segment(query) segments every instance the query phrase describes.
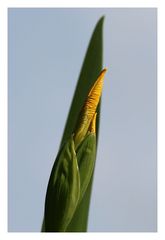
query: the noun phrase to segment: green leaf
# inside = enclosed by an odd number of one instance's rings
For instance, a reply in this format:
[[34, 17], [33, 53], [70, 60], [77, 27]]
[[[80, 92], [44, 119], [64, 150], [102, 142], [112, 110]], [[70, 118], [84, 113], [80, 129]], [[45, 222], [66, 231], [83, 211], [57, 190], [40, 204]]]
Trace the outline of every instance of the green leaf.
[[[99, 74], [102, 69], [103, 41], [103, 33], [102, 35], [103, 28], [103, 24], [104, 16], [98, 22], [95, 28], [90, 41], [84, 61], [79, 78], [71, 106], [66, 124], [62, 140], [62, 144], [70, 135], [74, 130], [80, 111], [89, 92], [95, 81], [96, 81]], [[82, 200], [80, 204], [77, 208], [75, 213], [66, 231], [71, 232], [83, 232], [87, 231], [88, 217], [88, 213], [89, 209], [91, 192], [92, 186], [92, 181], [93, 177], [92, 177], [87, 189]], [[99, 117], [100, 116], [99, 111], [100, 107], [98, 107], [97, 112], [97, 119], [96, 124], [97, 128], [96, 135], [98, 139]]]
[[[103, 23], [104, 17], [102, 17], [98, 22], [95, 28], [90, 41], [85, 57], [83, 64], [77, 84], [74, 95], [71, 105], [63, 135], [61, 143], [61, 145], [68, 139], [73, 132], [75, 128], [79, 114], [90, 90], [97, 78], [102, 69], [102, 65], [103, 49], [102, 50], [103, 41], [102, 37]], [[99, 113], [97, 109], [97, 127], [99, 124]]]
[[81, 191], [80, 192], [79, 203], [80, 203], [82, 199], [90, 181], [93, 172], [96, 156], [96, 137], [94, 133], [88, 133], [87, 135], [77, 150], [76, 155], [77, 153], [77, 160], [79, 169], [80, 179], [80, 187]]
[[51, 175], [49, 182], [46, 196], [45, 209], [45, 228], [46, 232], [52, 232], [56, 231], [57, 232], [62, 231], [60, 232], [64, 232], [69, 223], [73, 215], [75, 210], [78, 203], [80, 192], [80, 179], [78, 166], [73, 137], [71, 137], [64, 145], [57, 157]]
[[[95, 28], [90, 41], [85, 57], [83, 64], [77, 84], [74, 95], [71, 105], [63, 135], [60, 147], [60, 150], [63, 145], [70, 137], [74, 131], [76, 126], [77, 120], [85, 100], [91, 88], [97, 79], [98, 76], [102, 69], [103, 41], [103, 33], [102, 35], [103, 28], [103, 24], [104, 16], [98, 22]], [[65, 231], [72, 232], [83, 232], [87, 231], [88, 215], [90, 200], [92, 186], [92, 182], [93, 176], [92, 176], [85, 193], [80, 203], [77, 208], [69, 225]], [[99, 118], [100, 114], [100, 103], [97, 108], [96, 131], [96, 136], [98, 141]], [[42, 231], [45, 231], [45, 218], [42, 227]]]

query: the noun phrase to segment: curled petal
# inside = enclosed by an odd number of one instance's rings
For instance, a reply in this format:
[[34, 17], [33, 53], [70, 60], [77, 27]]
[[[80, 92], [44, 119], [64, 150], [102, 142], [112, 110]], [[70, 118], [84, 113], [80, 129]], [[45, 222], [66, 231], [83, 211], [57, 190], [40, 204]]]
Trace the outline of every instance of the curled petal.
[[92, 87], [88, 95], [80, 114], [80, 118], [79, 119], [77, 128], [75, 132], [74, 138], [75, 144], [76, 149], [84, 138], [88, 131], [88, 129], [95, 114], [102, 92], [102, 90], [104, 79], [105, 74], [107, 70], [108, 69], [103, 69], [100, 74], [96, 81]]

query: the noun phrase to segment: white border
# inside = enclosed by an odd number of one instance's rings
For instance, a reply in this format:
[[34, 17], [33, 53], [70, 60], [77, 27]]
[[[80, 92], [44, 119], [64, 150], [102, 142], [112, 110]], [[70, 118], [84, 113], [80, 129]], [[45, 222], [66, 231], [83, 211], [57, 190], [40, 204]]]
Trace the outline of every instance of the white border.
[[[0, 8], [0, 40], [0, 72], [0, 134], [0, 160], [2, 164], [0, 166], [0, 194], [1, 192], [0, 199], [0, 210], [1, 214], [0, 219], [0, 231], [6, 232], [7, 228], [7, 15], [6, 6], [3, 4]], [[1, 234], [0, 237], [1, 239]]]
[[160, 5], [159, 3], [158, 16], [158, 230], [163, 240], [164, 239], [165, 239], [165, 190], [164, 182], [165, 184], [165, 138], [164, 140], [165, 134], [165, 105], [164, 107], [165, 99], [165, 66], [164, 62], [165, 52], [165, 30], [164, 26], [165, 18], [165, 6], [162, 0]]
[[[0, 5], [0, 160], [2, 163], [0, 166], [0, 188], [1, 192], [0, 199], [0, 239], [4, 240], [9, 239], [25, 239], [37, 240], [52, 239], [77, 239], [77, 237], [81, 239], [89, 238], [92, 239], [101, 239], [99, 238], [118, 240], [122, 239], [123, 240], [141, 240], [145, 239], [150, 240], [165, 239], [165, 196], [164, 192], [165, 174], [165, 156], [164, 152], [165, 146], [165, 142], [163, 138], [165, 131], [165, 115], [163, 110], [165, 109], [165, 74], [164, 76], [165, 62], [164, 58], [165, 54], [165, 42], [164, 31], [163, 31], [165, 23], [165, 8], [162, 0], [161, 1], [157, 0], [154, 1], [150, 0], [109, 0], [94, 0], [93, 2], [88, 0], [60, 0], [56, 1], [50, 0], [1, 0]], [[11, 7], [31, 7], [35, 8], [37, 7], [41, 8], [54, 7], [124, 7], [158, 7], [158, 23], [159, 21], [158, 30], [159, 30], [158, 35], [158, 76], [158, 128], [158, 181], [158, 233], [87, 233], [89, 234], [71, 233], [68, 234], [64, 233], [55, 234], [37, 233], [7, 233], [7, 8]]]
[[3, 5], [6, 7], [18, 7], [16, 8], [23, 7], [64, 7], [66, 8], [71, 7], [69, 8], [76, 7], [100, 7], [98, 8], [105, 7], [157, 7], [158, 5], [159, 0], [113, 0], [109, 1], [105, 0], [78, 0], [80, 1], [74, 0], [27, 0], [1, 0], [1, 5]]

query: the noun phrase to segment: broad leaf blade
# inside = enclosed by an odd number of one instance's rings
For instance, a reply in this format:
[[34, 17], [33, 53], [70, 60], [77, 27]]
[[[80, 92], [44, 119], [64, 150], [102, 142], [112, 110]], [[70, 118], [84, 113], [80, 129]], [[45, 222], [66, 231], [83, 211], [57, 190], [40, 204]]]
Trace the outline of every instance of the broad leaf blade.
[[[104, 16], [98, 22], [95, 28], [90, 41], [85, 57], [83, 64], [77, 84], [74, 95], [69, 113], [63, 135], [60, 147], [64, 144], [74, 131], [79, 114], [86, 98], [90, 90], [97, 78], [102, 69], [103, 42], [102, 36], [103, 24]], [[83, 232], [87, 231], [88, 215], [92, 185], [93, 175], [83, 197], [80, 204], [77, 209], [66, 231], [71, 232]], [[97, 140], [98, 136], [100, 109], [100, 103], [97, 109], [96, 132]], [[45, 220], [43, 220], [42, 228], [42, 232], [46, 231], [45, 230]]]
[[[74, 131], [77, 120], [82, 107], [90, 90], [97, 78], [102, 69], [102, 51], [103, 53], [102, 47], [103, 43], [102, 36], [102, 30], [104, 17], [102, 17], [98, 22], [95, 28], [90, 41], [85, 57], [83, 64], [77, 84], [75, 91], [70, 109], [66, 123], [61, 143], [61, 146], [68, 139], [73, 132]], [[99, 112], [97, 115], [97, 125], [98, 127], [99, 117]]]
[[[97, 79], [99, 74], [102, 69], [103, 41], [102, 33], [104, 16], [98, 22], [92, 35], [88, 48], [84, 61], [80, 75], [75, 92], [68, 117], [65, 128], [61, 144], [62, 144], [67, 140], [74, 130], [80, 111], [88, 94], [91, 87]], [[91, 191], [92, 185], [92, 177], [88, 187], [80, 204], [76, 211], [72, 220], [66, 231], [73, 232], [82, 232], [87, 231], [88, 215], [90, 200]], [[100, 107], [98, 107], [97, 113], [97, 125], [96, 123], [97, 129], [96, 135], [98, 138], [99, 116], [99, 111]]]

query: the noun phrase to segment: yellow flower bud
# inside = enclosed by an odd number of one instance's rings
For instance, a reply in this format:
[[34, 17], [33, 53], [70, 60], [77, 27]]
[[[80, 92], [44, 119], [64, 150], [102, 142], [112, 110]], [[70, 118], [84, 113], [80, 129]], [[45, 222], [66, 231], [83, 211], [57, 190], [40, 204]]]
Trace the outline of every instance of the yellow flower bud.
[[84, 138], [88, 131], [90, 124], [95, 113], [101, 96], [104, 78], [107, 69], [103, 69], [100, 74], [95, 83], [91, 89], [88, 95], [80, 114], [80, 118], [78, 120], [77, 128], [76, 128], [74, 137], [75, 145], [76, 149]]

